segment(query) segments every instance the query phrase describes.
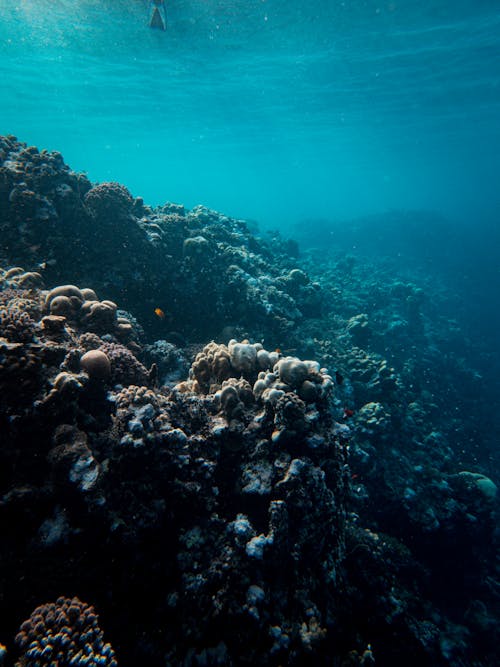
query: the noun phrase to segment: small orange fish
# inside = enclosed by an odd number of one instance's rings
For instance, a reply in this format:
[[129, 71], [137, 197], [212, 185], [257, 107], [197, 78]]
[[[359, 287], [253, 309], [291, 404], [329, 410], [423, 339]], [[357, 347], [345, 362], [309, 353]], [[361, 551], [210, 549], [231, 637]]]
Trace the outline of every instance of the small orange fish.
[[280, 348], [276, 348], [275, 351], [276, 353], [281, 354], [281, 350]]
[[344, 408], [344, 413], [343, 415], [344, 419], [350, 418], [354, 415], [354, 411], [350, 409], [346, 408]]
[[155, 315], [162, 320], [165, 319], [165, 314], [163, 310], [161, 308], [157, 307], [154, 310]]

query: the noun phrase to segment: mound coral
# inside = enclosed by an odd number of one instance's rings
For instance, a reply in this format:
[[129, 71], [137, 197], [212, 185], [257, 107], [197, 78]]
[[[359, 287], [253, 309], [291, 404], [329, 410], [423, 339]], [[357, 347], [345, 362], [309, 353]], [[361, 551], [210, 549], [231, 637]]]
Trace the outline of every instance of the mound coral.
[[99, 350], [90, 350], [81, 357], [80, 362], [82, 369], [86, 371], [92, 379], [104, 380], [108, 379], [111, 374], [111, 364], [108, 356], [103, 352]]
[[130, 212], [133, 204], [133, 199], [127, 188], [120, 184], [115, 182], [108, 182], [93, 186], [86, 194], [84, 198], [85, 204], [93, 215], [101, 217], [109, 214], [116, 215]]

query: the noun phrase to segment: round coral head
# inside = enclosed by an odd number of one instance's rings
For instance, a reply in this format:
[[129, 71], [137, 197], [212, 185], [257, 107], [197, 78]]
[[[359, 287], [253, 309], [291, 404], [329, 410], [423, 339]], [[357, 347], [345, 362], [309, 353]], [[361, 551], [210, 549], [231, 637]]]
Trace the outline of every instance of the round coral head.
[[80, 364], [82, 369], [87, 372], [91, 379], [95, 379], [104, 380], [108, 379], [111, 373], [111, 366], [109, 358], [105, 353], [99, 350], [90, 350], [83, 355], [80, 360]]

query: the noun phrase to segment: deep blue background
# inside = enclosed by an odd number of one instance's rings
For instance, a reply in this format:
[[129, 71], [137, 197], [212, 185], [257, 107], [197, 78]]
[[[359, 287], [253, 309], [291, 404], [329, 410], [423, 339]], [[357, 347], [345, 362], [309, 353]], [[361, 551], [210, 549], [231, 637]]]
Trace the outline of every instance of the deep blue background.
[[464, 224], [495, 220], [500, 206], [500, 8], [497, 1], [429, 0], [380, 1], [290, 0], [167, 0], [169, 24], [166, 34], [147, 28], [147, 0], [1, 0], [0, 9], [0, 130], [42, 147], [60, 150], [74, 169], [86, 171], [92, 180], [118, 180], [153, 205], [170, 199], [191, 206], [199, 202], [234, 216], [257, 219], [264, 226], [285, 229], [307, 216], [337, 220], [399, 208], [433, 209]]

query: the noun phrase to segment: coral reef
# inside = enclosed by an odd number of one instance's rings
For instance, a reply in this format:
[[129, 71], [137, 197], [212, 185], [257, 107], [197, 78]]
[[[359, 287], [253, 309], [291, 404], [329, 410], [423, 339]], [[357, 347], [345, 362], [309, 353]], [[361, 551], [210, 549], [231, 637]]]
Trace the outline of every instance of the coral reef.
[[[137, 316], [148, 331], [165, 337], [167, 326], [200, 342], [215, 336], [227, 325], [253, 326], [255, 337], [260, 337], [256, 327], [276, 338], [283, 338], [303, 316], [321, 311], [321, 291], [318, 283], [313, 284], [287, 252], [287, 242], [276, 239], [276, 252], [251, 234], [243, 221], [232, 219], [200, 206], [190, 211], [171, 203], [153, 210], [134, 197], [118, 183], [91, 184], [85, 177], [70, 170], [59, 155], [28, 148], [13, 137], [3, 137], [0, 146], [0, 232], [9, 254], [0, 255], [0, 260], [27, 265], [41, 263], [47, 281], [60, 284], [77, 274], [82, 284], [93, 284], [98, 293], [104, 293]], [[168, 314], [164, 321], [157, 322], [153, 311], [159, 306]], [[41, 188], [40, 172], [45, 160], [48, 164]]]
[[[70, 170], [61, 157], [2, 136], [0, 140], [0, 231], [2, 235], [0, 287], [0, 516], [2, 521], [0, 639], [12, 652], [18, 622], [42, 600], [58, 600], [37, 609], [18, 637], [19, 665], [41, 664], [41, 652], [73, 646], [69, 664], [174, 665], [394, 665], [494, 665], [498, 641], [498, 471], [491, 415], [466, 335], [445, 313], [445, 298], [426, 276], [399, 277], [389, 266], [315, 252], [300, 258], [295, 245], [276, 234], [264, 238], [253, 235], [246, 224], [200, 206], [189, 211], [174, 203], [151, 209], [117, 183], [94, 184]], [[75, 606], [88, 625], [82, 645], [69, 620], [45, 637], [47, 617], [64, 619]], [[73, 596], [89, 600], [99, 609], [117, 656], [103, 641], [94, 612]], [[61, 633], [74, 639], [55, 642]]]
[[[384, 482], [377, 495], [370, 479], [379, 479], [380, 462], [392, 438], [391, 414], [381, 402], [368, 402], [349, 418], [355, 427], [350, 462], [364, 477], [351, 483], [347, 445], [352, 432], [342, 421], [343, 382], [312, 361], [266, 349], [259, 343], [231, 339], [227, 344], [211, 342], [196, 354], [187, 378], [174, 386], [157, 389], [139, 358], [143, 350], [134, 340], [127, 349], [117, 338], [116, 318], [104, 318], [100, 337], [92, 320], [81, 316], [83, 304], [96, 293], [71, 285], [26, 290], [8, 285], [1, 294], [5, 305], [26, 303], [31, 313], [23, 341], [12, 342], [11, 319], [2, 319], [3, 363], [22, 358], [32, 358], [31, 378], [0, 407], [3, 481], [0, 507], [7, 547], [1, 553], [2, 569], [12, 581], [22, 563], [24, 595], [48, 595], [62, 588], [69, 575], [87, 589], [96, 590], [113, 575], [127, 583], [114, 585], [113, 609], [132, 597], [137, 614], [128, 606], [123, 622], [148, 632], [150, 614], [165, 627], [162, 640], [144, 648], [119, 631], [119, 619], [111, 623], [111, 634], [125, 665], [138, 661], [159, 664], [164, 653], [168, 664], [197, 664], [202, 660], [244, 664], [327, 664], [329, 654], [363, 657], [371, 640], [375, 655], [385, 656], [384, 643], [371, 635], [398, 632], [403, 642], [410, 642], [418, 660], [434, 660], [444, 652], [436, 637], [447, 631], [446, 652], [460, 656], [455, 625], [426, 621], [425, 586], [415, 556], [427, 561], [425, 549], [413, 544], [413, 554], [402, 544], [374, 529], [361, 528], [348, 508], [368, 517], [367, 504], [383, 499]], [[384, 473], [396, 490], [402, 468], [406, 471], [400, 511], [409, 530], [433, 536], [433, 549], [459, 543], [463, 556], [473, 568], [484, 555], [484, 545], [491, 535], [496, 486], [487, 477], [465, 471], [443, 474], [441, 485], [422, 485], [401, 456]], [[55, 632], [49, 642], [32, 638], [24, 624], [26, 638], [17, 640], [24, 652], [19, 664], [40, 659], [40, 652], [62, 650]], [[86, 649], [73, 641], [74, 651], [102, 651], [99, 664], [115, 664], [99, 633]], [[175, 348], [166, 342], [146, 347], [155, 359], [166, 353], [176, 357]], [[363, 608], [369, 603], [372, 618], [363, 630], [352, 631]], [[26, 574], [27, 563], [43, 563], [49, 574], [46, 579]], [[15, 384], [26, 373], [14, 364], [1, 381]], [[47, 315], [60, 297], [69, 300], [60, 315]], [[474, 602], [487, 619], [490, 612], [484, 594]], [[107, 598], [95, 592], [100, 607], [111, 614]], [[16, 598], [6, 593], [10, 611], [17, 609]], [[47, 317], [57, 318], [57, 326], [46, 326]], [[114, 564], [110, 571], [102, 554]], [[15, 539], [20, 524], [26, 530]], [[349, 606], [339, 602], [347, 594]]]
[[[147, 381], [149, 376], [133, 352], [113, 339], [114, 320], [104, 320], [109, 330], [104, 340], [95, 332], [93, 322], [82, 316], [82, 289], [68, 285], [47, 290], [31, 289], [31, 299], [39, 304], [40, 321], [31, 320], [32, 335], [19, 345], [36, 358], [39, 378], [30, 390], [24, 389], [25, 416], [14, 418], [22, 404], [19, 400], [1, 404], [3, 480], [1, 508], [8, 547], [1, 555], [3, 570], [13, 576], [18, 562], [27, 563], [26, 547], [36, 545], [33, 562], [51, 560], [50, 577], [27, 577], [23, 586], [29, 595], [48, 594], [62, 586], [69, 574], [79, 581], [102, 581], [111, 575], [100, 561], [104, 550], [112, 560], [114, 571], [128, 572], [126, 587], [116, 587], [114, 595], [144, 597], [143, 567], [150, 567], [157, 573], [161, 563], [169, 564], [160, 576], [158, 595], [148, 590], [147, 604], [162, 618], [168, 633], [162, 646], [172, 664], [193, 663], [215, 647], [230, 659], [257, 662], [275, 664], [286, 655], [301, 656], [323, 650], [335, 614], [333, 602], [342, 579], [338, 566], [344, 550], [345, 505], [348, 488], [346, 434], [332, 419], [333, 381], [317, 364], [267, 351], [259, 344], [231, 340], [228, 346], [211, 343], [196, 357], [188, 378], [169, 391], [133, 384], [137, 379]], [[56, 338], [41, 322], [58, 298], [68, 299]], [[36, 660], [46, 644], [29, 636], [17, 642], [28, 652], [21, 660]], [[306, 403], [297, 395], [308, 382], [313, 388]], [[13, 537], [24, 516], [26, 531], [19, 542]], [[143, 544], [141, 567], [137, 571], [137, 545]], [[285, 568], [288, 576], [277, 576], [276, 563]], [[10, 322], [4, 322], [0, 335], [10, 332]], [[82, 536], [87, 547], [81, 552]]]

